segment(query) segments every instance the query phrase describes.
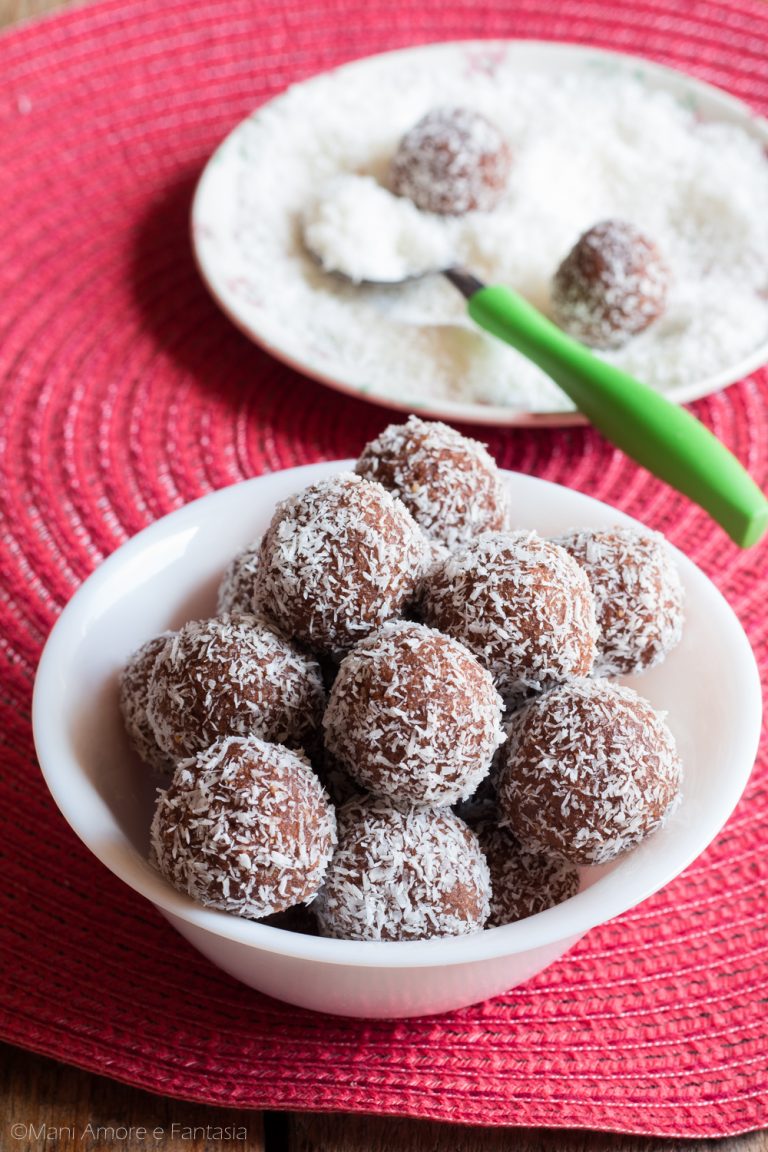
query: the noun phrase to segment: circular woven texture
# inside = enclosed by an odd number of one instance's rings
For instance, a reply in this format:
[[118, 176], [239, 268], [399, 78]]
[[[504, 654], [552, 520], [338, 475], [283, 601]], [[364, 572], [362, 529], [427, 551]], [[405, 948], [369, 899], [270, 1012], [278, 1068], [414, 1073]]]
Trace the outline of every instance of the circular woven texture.
[[[431, 40], [482, 37], [560, 38], [640, 53], [720, 85], [768, 113], [768, 27], [763, 0], [589, 0], [481, 0], [372, 0], [204, 0], [192, 6], [174, 0], [108, 0], [14, 32], [0, 40], [0, 294], [0, 426], [3, 436], [0, 685], [4, 752], [0, 786], [2, 885], [0, 892], [0, 1037], [136, 1084], [186, 1098], [236, 1106], [375, 1111], [489, 1124], [576, 1126], [652, 1133], [718, 1136], [768, 1124], [768, 901], [768, 769], [764, 750], [742, 803], [718, 840], [681, 878], [636, 910], [591, 933], [563, 960], [503, 997], [442, 1018], [396, 1022], [325, 1018], [269, 1000], [212, 968], [144, 902], [103, 869], [72, 834], [52, 804], [35, 762], [29, 720], [32, 680], [43, 640], [64, 604], [91, 570], [130, 535], [186, 500], [253, 474], [325, 458], [352, 457], [392, 419], [388, 413], [309, 383], [249, 344], [217, 310], [196, 275], [187, 234], [193, 185], [214, 145], [250, 110], [295, 81], [360, 55]], [[587, 491], [663, 531], [713, 577], [738, 612], [764, 669], [768, 664], [765, 582], [768, 546], [741, 553], [692, 505], [649, 477], [588, 429], [487, 432], [498, 463]], [[738, 454], [765, 487], [768, 468], [768, 372], [697, 404], [696, 413]], [[477, 68], [494, 68], [494, 51], [477, 54]]]

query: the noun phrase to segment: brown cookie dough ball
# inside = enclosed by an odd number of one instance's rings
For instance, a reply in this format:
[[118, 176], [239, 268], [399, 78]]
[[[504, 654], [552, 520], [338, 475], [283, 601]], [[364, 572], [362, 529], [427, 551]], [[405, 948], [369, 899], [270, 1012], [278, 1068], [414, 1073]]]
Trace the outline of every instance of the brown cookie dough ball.
[[379, 485], [349, 473], [344, 473], [308, 488], [280, 504], [262, 541], [255, 602], [288, 633], [322, 655], [343, 653], [389, 619], [399, 617], [414, 599], [428, 558], [424, 536], [401, 502]]
[[420, 609], [424, 621], [461, 641], [491, 673], [503, 697], [513, 700], [570, 677], [587, 675], [591, 671], [597, 634], [593, 598], [585, 573], [563, 549], [531, 532], [485, 533], [453, 554], [425, 581]]
[[158, 655], [164, 648], [168, 639], [174, 633], [167, 631], [143, 644], [131, 657], [119, 676], [119, 704], [124, 723], [131, 745], [143, 761], [164, 775], [170, 776], [174, 768], [174, 759], [160, 748], [147, 715], [148, 696], [151, 675]]
[[411, 415], [406, 424], [391, 424], [375, 439], [366, 445], [356, 465], [357, 474], [378, 482], [398, 496], [427, 536], [452, 549], [484, 531], [502, 529], [506, 523], [507, 509], [506, 491], [495, 463], [482, 443], [463, 436], [443, 423], [423, 421]]
[[607, 530], [574, 530], [556, 539], [587, 573], [594, 596], [599, 630], [594, 674], [604, 676], [638, 673], [658, 665], [682, 638], [684, 589], [663, 537], [659, 534], [630, 527]]
[[218, 736], [254, 734], [271, 741], [300, 746], [319, 729], [325, 698], [319, 666], [269, 624], [251, 615], [227, 615], [211, 619], [188, 622], [168, 641], [156, 661], [149, 686], [147, 714], [159, 746], [176, 759], [191, 756], [209, 746]]
[[546, 854], [525, 849], [507, 829], [499, 826], [498, 813], [495, 807], [476, 820], [468, 822], [477, 835], [489, 867], [492, 893], [487, 928], [502, 926], [534, 915], [569, 899], [579, 891], [579, 874], [575, 867], [563, 860]]
[[315, 905], [322, 935], [355, 940], [412, 940], [468, 934], [482, 929], [489, 911], [490, 884], [487, 864], [474, 834], [451, 810], [397, 805], [382, 798], [368, 797], [348, 802], [338, 813], [339, 843]]
[[499, 129], [479, 113], [461, 107], [440, 107], [429, 112], [405, 134], [391, 163], [390, 186], [397, 195], [409, 198], [421, 210], [444, 215], [460, 215], [474, 210], [489, 211], [499, 203], [506, 189], [511, 163], [510, 149]]
[[629, 850], [662, 825], [679, 800], [682, 769], [672, 734], [650, 704], [633, 691], [602, 680], [579, 680], [551, 689], [527, 705], [510, 728], [497, 787], [499, 807], [505, 824], [527, 849], [553, 853], [576, 865], [602, 864]]
[[631, 224], [620, 220], [607, 220], [596, 225], [584, 233], [560, 265], [553, 280], [551, 305], [554, 321], [573, 337], [597, 349], [616, 349], [646, 329], [664, 313], [670, 274], [655, 244]]
[[178, 765], [169, 789], [160, 793], [151, 831], [151, 861], [173, 886], [201, 903], [247, 918], [259, 919], [313, 899], [325, 875], [336, 841], [335, 813], [306, 759], [286, 748], [253, 737], [228, 737], [217, 740], [211, 747]]
[[450, 804], [472, 794], [488, 772], [494, 752], [503, 740], [501, 721], [503, 706], [490, 675], [465, 647], [453, 639], [420, 624], [403, 621], [386, 625], [355, 648], [343, 661], [332, 690], [323, 722], [326, 746], [351, 777], [374, 794], [420, 804]]
[[217, 594], [217, 614], [252, 614], [253, 604], [256, 574], [258, 567], [261, 539], [249, 544], [236, 554], [224, 572]]

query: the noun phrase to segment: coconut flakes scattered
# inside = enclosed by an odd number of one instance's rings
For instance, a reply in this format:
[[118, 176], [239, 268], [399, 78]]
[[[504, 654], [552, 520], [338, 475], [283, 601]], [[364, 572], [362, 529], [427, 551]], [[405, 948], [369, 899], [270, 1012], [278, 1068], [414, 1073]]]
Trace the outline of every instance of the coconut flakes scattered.
[[501, 723], [503, 705], [490, 675], [462, 644], [424, 625], [404, 621], [385, 625], [344, 658], [333, 687], [323, 722], [327, 747], [349, 774], [371, 792], [414, 803], [448, 805], [472, 795], [489, 770], [494, 753], [505, 739]]
[[406, 423], [389, 425], [377, 438], [367, 444], [356, 465], [356, 473], [377, 482], [397, 495], [429, 538], [452, 549], [485, 531], [505, 528], [508, 513], [506, 491], [495, 462], [482, 443], [464, 436], [442, 422], [424, 422], [411, 414]]
[[369, 797], [350, 801], [339, 810], [339, 843], [315, 905], [321, 931], [323, 935], [360, 940], [411, 940], [468, 934], [482, 929], [489, 913], [490, 881], [488, 867], [474, 833], [448, 809], [396, 805], [385, 799]]
[[554, 688], [527, 704], [510, 727], [496, 787], [503, 821], [526, 848], [536, 851], [555, 853], [574, 864], [600, 864], [624, 853], [662, 825], [680, 801], [682, 768], [673, 737], [660, 715], [633, 690], [602, 680], [583, 679]]
[[160, 792], [151, 831], [151, 861], [173, 886], [201, 903], [254, 920], [314, 899], [324, 877], [336, 843], [336, 816], [320, 783], [303, 756], [255, 737], [227, 736], [196, 756], [178, 763], [170, 788]]

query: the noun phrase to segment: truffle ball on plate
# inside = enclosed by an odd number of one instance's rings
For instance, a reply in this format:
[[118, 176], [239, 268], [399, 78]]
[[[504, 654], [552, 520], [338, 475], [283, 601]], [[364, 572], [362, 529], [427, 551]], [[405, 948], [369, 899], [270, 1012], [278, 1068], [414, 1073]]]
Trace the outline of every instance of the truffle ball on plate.
[[385, 625], [345, 656], [331, 692], [323, 722], [326, 745], [348, 774], [374, 794], [421, 804], [451, 804], [472, 794], [488, 772], [495, 750], [504, 740], [501, 722], [503, 706], [490, 675], [461, 643], [421, 624], [403, 621]]
[[506, 189], [511, 163], [510, 149], [500, 130], [480, 113], [462, 107], [439, 107], [429, 112], [404, 135], [391, 162], [390, 186], [397, 195], [408, 197], [422, 210], [443, 215], [460, 215], [473, 210], [489, 211], [498, 204]]
[[630, 527], [607, 530], [575, 530], [555, 540], [566, 549], [587, 573], [595, 600], [599, 635], [594, 671], [598, 675], [619, 675], [641, 672], [659, 664], [681, 639], [684, 619], [683, 607], [684, 589], [663, 537], [659, 534]]
[[125, 727], [132, 746], [143, 761], [164, 775], [173, 773], [174, 759], [160, 748], [147, 714], [150, 679], [158, 655], [164, 648], [168, 639], [173, 633], [165, 632], [143, 644], [131, 657], [119, 676], [119, 704]]
[[485, 533], [452, 554], [443, 564], [436, 567], [425, 582], [421, 602], [421, 613], [426, 623], [453, 636], [469, 648], [492, 675], [501, 694], [511, 701], [573, 676], [583, 676], [591, 672], [597, 635], [593, 599], [586, 574], [564, 549], [532, 532], [521, 531], [506, 533]]
[[502, 821], [527, 849], [556, 854], [575, 865], [602, 864], [624, 853], [662, 825], [679, 800], [682, 770], [674, 739], [660, 715], [636, 692], [601, 679], [585, 679], [558, 686], [529, 702], [510, 727], [497, 786]]
[[557, 857], [523, 848], [512, 834], [498, 823], [498, 812], [494, 809], [475, 821], [468, 821], [477, 835], [489, 867], [492, 891], [489, 918], [485, 927], [496, 927], [529, 917], [561, 903], [575, 895], [579, 889], [579, 874], [574, 866]]
[[300, 746], [319, 729], [325, 698], [319, 666], [273, 627], [255, 616], [232, 614], [205, 620], [190, 621], [167, 641], [154, 666], [148, 693], [148, 716], [160, 748], [176, 759], [192, 756], [212, 743], [218, 736], [255, 734], [271, 741]]
[[413, 601], [428, 558], [426, 539], [402, 503], [380, 485], [347, 472], [309, 487], [280, 504], [262, 541], [255, 601], [291, 635], [322, 655], [334, 655], [345, 651], [389, 619], [399, 617]]
[[335, 814], [322, 787], [304, 757], [282, 746], [270, 744], [257, 737], [227, 737], [217, 740], [211, 747], [178, 765], [169, 789], [160, 793], [151, 831], [151, 861], [173, 886], [204, 904], [248, 918], [259, 919], [312, 899], [320, 887], [336, 842]]
[[505, 527], [507, 511], [506, 491], [495, 463], [482, 443], [463, 436], [443, 423], [423, 421], [411, 415], [406, 423], [390, 425], [375, 439], [367, 444], [356, 465], [356, 473], [378, 482], [397, 495], [429, 538], [452, 548], [487, 530], [497, 530]]
[[217, 611], [218, 615], [229, 614], [251, 614], [253, 610], [253, 603], [256, 573], [258, 566], [261, 539], [246, 545], [232, 560], [225, 570], [218, 590], [217, 601]]
[[488, 917], [490, 889], [488, 867], [475, 835], [451, 810], [394, 804], [391, 800], [369, 797], [351, 800], [338, 811], [339, 842], [315, 906], [322, 935], [348, 939], [396, 941], [468, 934], [480, 930]]
[[620, 220], [608, 220], [595, 225], [583, 234], [558, 268], [553, 281], [551, 303], [553, 317], [558, 325], [575, 338], [598, 349], [618, 349], [633, 336], [643, 331], [662, 315], [665, 308], [669, 279], [668, 270], [655, 244], [631, 224]]

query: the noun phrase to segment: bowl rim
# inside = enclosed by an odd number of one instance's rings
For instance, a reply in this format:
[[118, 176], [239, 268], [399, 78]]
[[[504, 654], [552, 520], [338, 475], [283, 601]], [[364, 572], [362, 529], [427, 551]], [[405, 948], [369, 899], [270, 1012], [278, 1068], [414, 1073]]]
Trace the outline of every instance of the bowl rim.
[[[228, 290], [231, 274], [222, 270], [228, 258], [221, 256], [221, 244], [212, 252], [200, 236], [201, 217], [207, 218], [210, 184], [223, 156], [248, 122], [287, 97], [292, 90], [330, 77], [342, 76], [416, 54], [436, 54], [457, 51], [491, 52], [501, 49], [554, 68], [566, 63], [577, 67], [591, 61], [610, 62], [635, 74], [639, 72], [658, 88], [702, 102], [708, 120], [735, 122], [768, 149], [768, 120], [759, 115], [749, 104], [718, 86], [639, 54], [570, 41], [502, 37], [490, 39], [449, 39], [408, 46], [358, 57], [300, 80], [260, 104], [229, 130], [208, 158], [195, 187], [190, 212], [190, 232], [193, 257], [204, 284], [222, 312], [252, 342], [288, 367], [314, 382], [338, 392], [398, 412], [411, 412], [417, 404], [419, 415], [483, 426], [516, 427], [570, 427], [589, 423], [584, 415], [570, 408], [543, 411], [506, 405], [475, 403], [444, 397], [424, 398], [390, 395], [359, 383], [353, 369], [324, 368], [322, 363], [291, 346], [281, 334], [276, 336], [268, 320], [254, 321], [241, 301]], [[739, 382], [765, 364], [768, 357], [768, 330], [762, 340], [730, 365], [697, 380], [680, 383], [661, 393], [681, 405], [711, 395]]]
[[[679, 853], [661, 879], [642, 881], [642, 869], [630, 869], [630, 876], [622, 878], [622, 866], [652, 845], [653, 837], [632, 852], [615, 869], [566, 902], [518, 922], [459, 937], [397, 942], [351, 941], [298, 934], [205, 907], [172, 888], [133, 847], [104, 800], [82, 770], [70, 746], [63, 704], [58, 707], [61, 664], [76, 647], [89, 605], [125, 566], [171, 533], [185, 530], [223, 510], [234, 491], [269, 487], [269, 481], [289, 473], [297, 482], [294, 491], [326, 476], [349, 469], [355, 461], [347, 460], [300, 466], [242, 481], [205, 495], [169, 513], [132, 537], [99, 565], [74, 594], [51, 631], [40, 658], [33, 690], [32, 721], [35, 745], [43, 777], [66, 822], [103, 865], [165, 913], [197, 929], [265, 952], [332, 965], [378, 968], [447, 967], [495, 959], [578, 939], [587, 931], [638, 905], [681, 873], [711, 843], [730, 816], [744, 790], [755, 760], [761, 731], [762, 697], [759, 672], [750, 644], [735, 613], [714, 584], [681, 551], [669, 545], [685, 584], [706, 587], [710, 609], [728, 628], [729, 641], [738, 658], [732, 667], [745, 701], [744, 720], [736, 731], [736, 743], [719, 787], [717, 807], [697, 829], [688, 851]], [[503, 476], [525, 486], [561, 489], [602, 510], [610, 509], [614, 524], [647, 527], [601, 501], [543, 479], [501, 470]]]

